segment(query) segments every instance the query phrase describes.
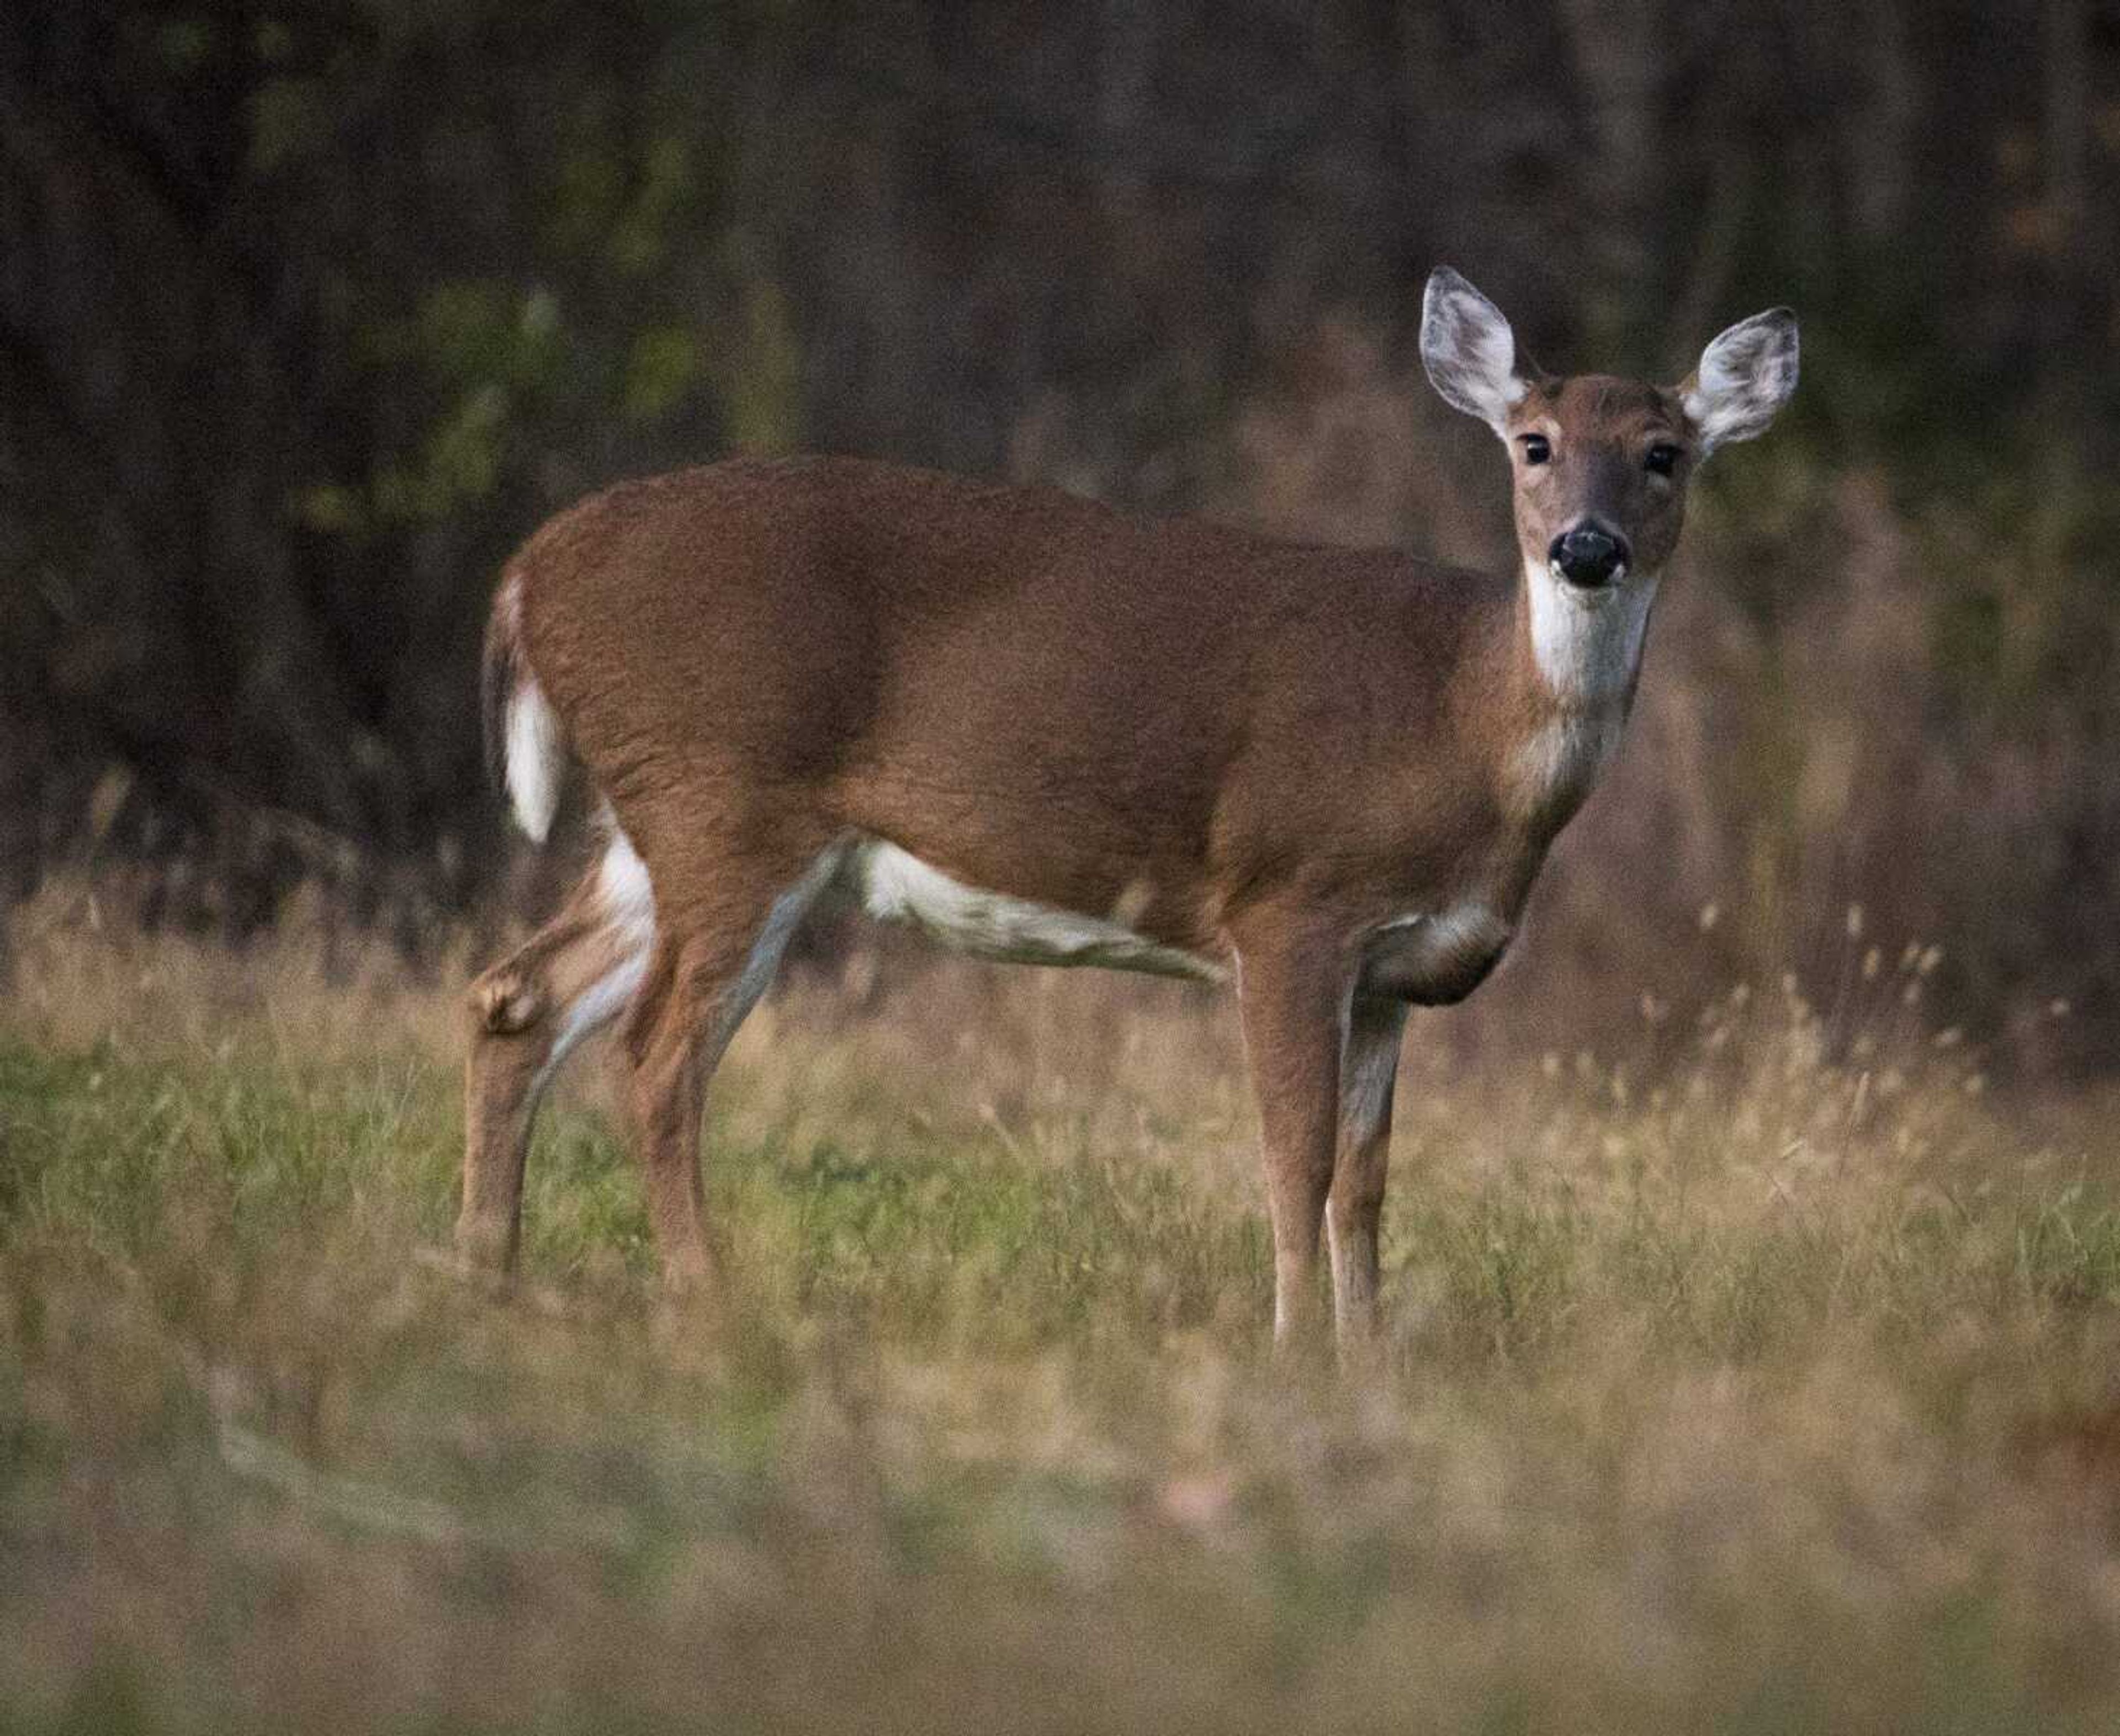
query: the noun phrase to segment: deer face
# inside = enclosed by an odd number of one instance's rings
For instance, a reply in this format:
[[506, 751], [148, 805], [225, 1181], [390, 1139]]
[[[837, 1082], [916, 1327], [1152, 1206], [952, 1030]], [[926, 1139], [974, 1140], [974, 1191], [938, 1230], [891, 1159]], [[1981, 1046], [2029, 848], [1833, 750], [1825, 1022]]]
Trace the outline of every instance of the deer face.
[[1559, 580], [1588, 592], [1658, 572], [1676, 545], [1683, 516], [1685, 484], [1698, 453], [1676, 392], [1603, 375], [1532, 382], [1504, 420], [1513, 469], [1513, 508], [1520, 548], [1527, 565], [1546, 564]]
[[1431, 380], [1448, 402], [1486, 421], [1511, 449], [1514, 518], [1525, 571], [1547, 576], [1584, 603], [1592, 593], [1653, 579], [1676, 547], [1682, 521], [1685, 488], [1697, 465], [1718, 444], [1762, 433], [1795, 387], [1797, 355], [1797, 321], [1787, 309], [1775, 309], [1729, 328], [1709, 346], [1694, 376], [1675, 388], [1597, 375], [1555, 378], [1518, 364], [1513, 334], [1497, 308], [1447, 267], [1431, 276], [1425, 299], [1421, 353]]

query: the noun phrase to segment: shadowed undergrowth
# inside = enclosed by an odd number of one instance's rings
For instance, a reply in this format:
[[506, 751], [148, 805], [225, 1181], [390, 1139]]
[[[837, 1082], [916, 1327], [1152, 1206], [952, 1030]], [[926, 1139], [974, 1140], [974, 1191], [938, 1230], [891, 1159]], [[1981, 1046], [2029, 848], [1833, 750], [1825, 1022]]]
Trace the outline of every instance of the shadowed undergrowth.
[[708, 1179], [728, 1283], [713, 1307], [661, 1301], [635, 1181], [593, 1072], [546, 1122], [532, 1162], [523, 1283], [496, 1300], [423, 1264], [451, 1219], [460, 1122], [446, 1006], [383, 985], [325, 996], [291, 968], [239, 988], [202, 958], [117, 955], [72, 940], [0, 1030], [0, 1729], [2105, 1729], [2120, 1697], [2120, 1157], [2091, 1105], [1996, 1103], [1961, 1054], [1871, 1009], [1839, 1029], [1786, 991], [1704, 1009], [1690, 1061], [1650, 1081], [1588, 1056], [1475, 1084], [1411, 1052], [1388, 1228], [1388, 1339], [1371, 1367], [1343, 1377], [1271, 1364], [1267, 1247], [1225, 1009], [1182, 991], [944, 973], [889, 1024], [842, 1024], [824, 997], [797, 992], [747, 1031], [709, 1116]]

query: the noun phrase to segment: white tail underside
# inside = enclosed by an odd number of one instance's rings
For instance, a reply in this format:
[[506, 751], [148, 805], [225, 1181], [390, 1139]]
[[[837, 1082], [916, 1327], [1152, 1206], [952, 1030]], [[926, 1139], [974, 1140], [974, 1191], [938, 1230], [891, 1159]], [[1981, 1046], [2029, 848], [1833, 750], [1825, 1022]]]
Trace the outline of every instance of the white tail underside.
[[526, 672], [508, 702], [504, 741], [504, 777], [517, 824], [532, 842], [542, 843], [548, 837], [556, 810], [565, 765], [565, 751], [559, 718], [533, 676]]

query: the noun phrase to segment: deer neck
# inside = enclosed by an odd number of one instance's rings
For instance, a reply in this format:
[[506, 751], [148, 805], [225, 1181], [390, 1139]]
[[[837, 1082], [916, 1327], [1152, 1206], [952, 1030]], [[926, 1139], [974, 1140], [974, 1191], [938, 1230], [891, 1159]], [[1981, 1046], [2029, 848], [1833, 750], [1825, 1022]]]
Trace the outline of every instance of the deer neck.
[[1586, 592], [1557, 578], [1543, 562], [1527, 562], [1517, 598], [1514, 624], [1521, 736], [1511, 750], [1505, 774], [1512, 808], [1528, 819], [1563, 824], [1587, 796], [1616, 748], [1631, 707], [1656, 589], [1654, 576], [1630, 577], [1602, 590]]

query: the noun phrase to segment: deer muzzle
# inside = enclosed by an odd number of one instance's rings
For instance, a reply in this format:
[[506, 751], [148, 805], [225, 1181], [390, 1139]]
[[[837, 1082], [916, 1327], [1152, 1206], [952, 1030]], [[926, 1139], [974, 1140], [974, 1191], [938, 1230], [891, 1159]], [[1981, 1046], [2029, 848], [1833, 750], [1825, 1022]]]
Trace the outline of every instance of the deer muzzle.
[[1582, 523], [1566, 531], [1555, 538], [1548, 553], [1552, 569], [1569, 583], [1587, 589], [1600, 588], [1614, 582], [1626, 571], [1631, 553], [1625, 537], [1596, 523]]

